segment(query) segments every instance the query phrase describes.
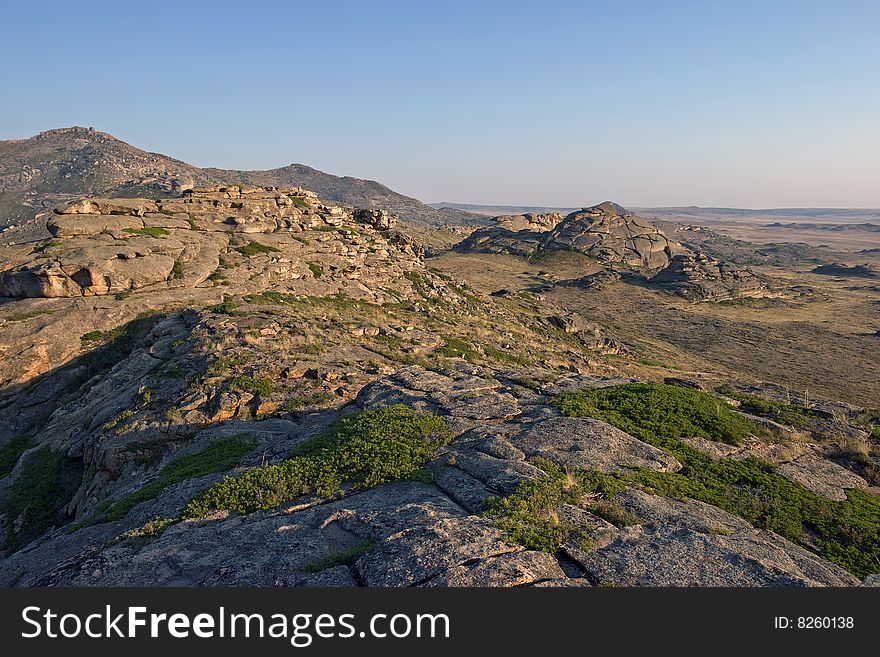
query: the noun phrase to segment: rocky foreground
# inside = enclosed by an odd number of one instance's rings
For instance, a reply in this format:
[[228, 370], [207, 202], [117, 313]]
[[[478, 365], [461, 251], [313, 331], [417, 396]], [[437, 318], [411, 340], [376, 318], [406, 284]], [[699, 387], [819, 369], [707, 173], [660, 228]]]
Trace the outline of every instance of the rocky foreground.
[[[851, 586], [876, 583], [880, 567], [880, 465], [873, 450], [880, 416], [844, 403], [792, 400], [787, 390], [687, 376], [649, 384], [621, 374], [605, 356], [629, 360], [628, 348], [581, 312], [549, 305], [514, 305], [509, 294], [475, 290], [426, 262], [422, 248], [386, 212], [331, 203], [300, 189], [222, 185], [191, 189], [175, 199], [82, 199], [58, 208], [46, 222], [53, 238], [0, 250], [2, 392], [0, 396], [0, 528], [6, 537], [0, 585], [657, 586]], [[705, 281], [732, 276], [743, 293], [754, 292], [744, 271], [673, 249], [646, 226], [648, 237], [609, 242], [597, 225], [642, 226], [617, 206], [605, 204], [568, 218], [523, 216], [499, 220], [509, 234], [566, 235], [581, 247], [664, 266], [701, 279], [713, 300], [727, 297]], [[596, 291], [633, 276], [631, 269], [609, 266], [585, 277], [545, 283]]]

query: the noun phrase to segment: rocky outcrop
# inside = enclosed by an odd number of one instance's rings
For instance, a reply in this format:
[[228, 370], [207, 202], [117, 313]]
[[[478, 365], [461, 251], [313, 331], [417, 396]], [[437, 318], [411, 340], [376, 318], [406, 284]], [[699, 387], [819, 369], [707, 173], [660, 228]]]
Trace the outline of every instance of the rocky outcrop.
[[[190, 188], [178, 199], [82, 199], [57, 209], [46, 224], [54, 239], [31, 250], [24, 248], [0, 256], [0, 297], [71, 297], [116, 294], [145, 289], [192, 287], [203, 284], [217, 269], [222, 253], [238, 248], [247, 250], [246, 235], [270, 234], [274, 237], [252, 254], [274, 262], [272, 268], [275, 279], [306, 280], [313, 278], [306, 263], [310, 261], [326, 261], [329, 250], [343, 257], [327, 264], [325, 283], [336, 269], [360, 284], [386, 268], [377, 263], [393, 251], [405, 257], [398, 262], [419, 258], [418, 247], [391, 233], [397, 220], [384, 210], [354, 210], [348, 206], [324, 203], [312, 192], [298, 188], [270, 188], [237, 185]], [[346, 225], [367, 227], [377, 231], [375, 237], [356, 236]], [[349, 238], [345, 246], [337, 246], [329, 233], [316, 231], [331, 231], [336, 235]], [[315, 233], [308, 239], [300, 234]]]
[[544, 232], [551, 230], [563, 220], [562, 214], [558, 213], [537, 214], [535, 213], [527, 213], [519, 215], [503, 215], [495, 217], [496, 227], [513, 232], [525, 231]]
[[682, 254], [673, 257], [668, 265], [650, 279], [650, 284], [657, 288], [691, 300], [700, 301], [720, 301], [738, 298], [774, 298], [786, 295], [780, 291], [771, 289], [767, 283], [747, 267], [717, 261], [702, 253]]
[[875, 278], [880, 277], [880, 273], [875, 268], [868, 264], [850, 265], [839, 263], [832, 263], [830, 264], [820, 265], [811, 270], [811, 273], [832, 276], [844, 277], [871, 278]]
[[572, 287], [595, 291], [601, 290], [621, 280], [621, 275], [615, 270], [611, 268], [604, 268], [598, 272], [574, 279], [568, 279], [559, 281], [558, 285], [566, 287]]
[[682, 245], [670, 239], [656, 226], [610, 201], [570, 214], [550, 228], [552, 220], [533, 218], [531, 214], [513, 218], [505, 217], [500, 226], [477, 230], [456, 246], [457, 250], [524, 255], [532, 255], [540, 251], [573, 250], [605, 262], [655, 269], [664, 267], [674, 255], [687, 251]]

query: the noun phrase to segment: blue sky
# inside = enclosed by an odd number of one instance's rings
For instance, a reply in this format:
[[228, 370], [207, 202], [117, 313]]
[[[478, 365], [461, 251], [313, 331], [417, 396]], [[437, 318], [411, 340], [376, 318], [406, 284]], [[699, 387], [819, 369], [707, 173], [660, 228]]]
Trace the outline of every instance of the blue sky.
[[4, 8], [3, 99], [0, 103], [0, 139], [23, 138], [52, 127], [89, 125], [141, 147], [205, 166], [266, 169], [298, 161], [335, 174], [371, 178], [426, 201], [576, 206], [611, 199], [626, 205], [704, 205], [754, 207], [880, 207], [880, 2], [625, 2], [227, 2], [10, 3]]

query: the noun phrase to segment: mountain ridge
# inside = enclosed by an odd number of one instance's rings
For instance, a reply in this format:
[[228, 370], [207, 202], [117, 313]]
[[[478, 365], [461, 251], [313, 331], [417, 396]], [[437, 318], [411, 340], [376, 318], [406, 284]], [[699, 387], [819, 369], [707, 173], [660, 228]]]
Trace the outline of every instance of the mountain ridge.
[[383, 208], [395, 213], [404, 221], [423, 226], [436, 227], [449, 223], [481, 223], [479, 216], [455, 209], [437, 210], [414, 198], [399, 193], [376, 181], [348, 176], [334, 176], [298, 162], [268, 170], [240, 170], [195, 166], [169, 156], [140, 149], [109, 134], [90, 128], [75, 126], [44, 131], [30, 138], [0, 141], [0, 227], [25, 224], [38, 215], [59, 205], [85, 196], [134, 197], [146, 196], [170, 197], [196, 185], [235, 183], [286, 187], [299, 186], [314, 190], [324, 198], [366, 208]]

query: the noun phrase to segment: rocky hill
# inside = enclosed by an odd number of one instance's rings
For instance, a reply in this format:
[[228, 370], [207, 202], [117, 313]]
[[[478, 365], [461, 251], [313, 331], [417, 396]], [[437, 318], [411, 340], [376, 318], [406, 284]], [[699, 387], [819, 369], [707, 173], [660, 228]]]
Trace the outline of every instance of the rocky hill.
[[657, 288], [676, 294], [685, 298], [700, 301], [723, 301], [742, 298], [781, 298], [797, 296], [801, 291], [790, 288], [773, 288], [769, 282], [746, 267], [718, 261], [702, 253], [691, 254], [677, 254], [665, 268], [650, 278], [649, 283]]
[[377, 182], [350, 177], [337, 177], [298, 163], [263, 171], [240, 171], [197, 167], [160, 154], [145, 152], [104, 133], [88, 128], [73, 127], [47, 131], [27, 140], [0, 141], [0, 228], [26, 223], [39, 213], [50, 211], [58, 205], [84, 196], [113, 197], [155, 197], [175, 195], [196, 185], [224, 184], [249, 184], [282, 187], [303, 187], [316, 192], [323, 198], [364, 208], [383, 208], [419, 225], [439, 226], [448, 223], [473, 223], [482, 221], [476, 215], [456, 210], [437, 210], [414, 199], [397, 193]]
[[685, 252], [682, 245], [670, 239], [657, 227], [610, 201], [569, 214], [563, 220], [559, 214], [539, 215], [524, 215], [520, 218], [504, 216], [497, 218], [497, 225], [475, 231], [457, 246], [458, 250], [513, 254], [530, 256], [542, 252], [558, 250], [575, 250], [604, 262], [614, 262], [638, 267], [659, 268], [666, 266], [674, 255]]

